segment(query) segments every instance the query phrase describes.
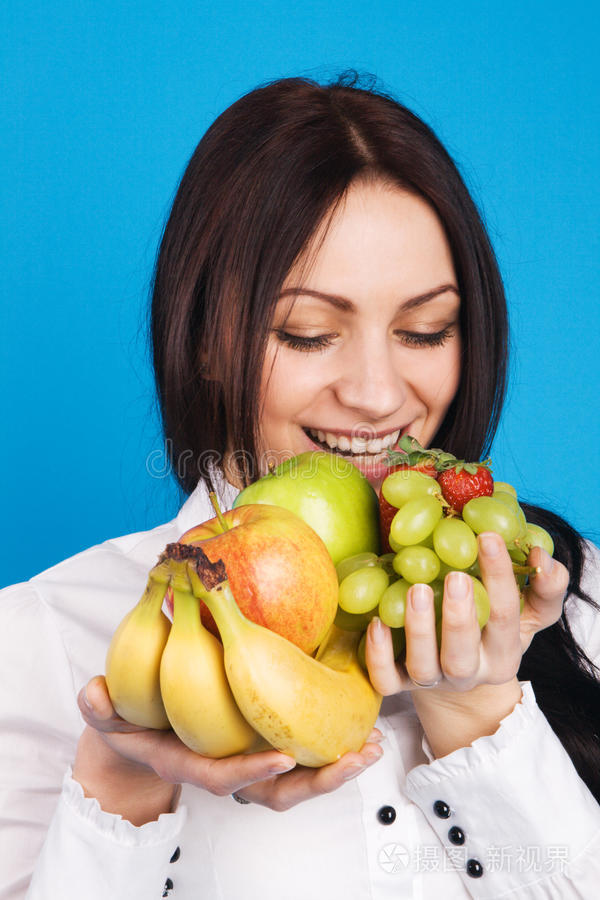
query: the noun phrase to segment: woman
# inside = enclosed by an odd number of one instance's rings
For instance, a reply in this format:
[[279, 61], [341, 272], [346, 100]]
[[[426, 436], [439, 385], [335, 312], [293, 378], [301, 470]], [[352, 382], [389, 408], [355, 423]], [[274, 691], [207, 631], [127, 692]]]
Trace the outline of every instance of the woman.
[[[598, 875], [598, 686], [591, 660], [600, 658], [600, 628], [591, 599], [598, 554], [556, 516], [527, 507], [528, 516], [552, 530], [560, 562], [535, 549], [530, 561], [543, 569], [531, 585], [523, 617], [505, 545], [493, 533], [480, 537], [480, 564], [492, 603], [491, 621], [480, 636], [469, 580], [457, 572], [446, 579], [441, 653], [437, 649], [431, 590], [413, 586], [407, 612], [407, 667], [394, 666], [389, 631], [376, 621], [370, 626], [367, 655], [371, 679], [387, 696], [377, 728], [363, 749], [319, 770], [303, 769], [277, 751], [215, 761], [196, 756], [171, 735], [128, 726], [115, 716], [100, 676], [113, 629], [140, 593], [157, 554], [189, 527], [212, 516], [206, 488], [214, 487], [227, 508], [239, 489], [262, 473], [268, 461], [317, 447], [348, 454], [377, 487], [385, 474], [381, 441], [396, 442], [403, 432], [472, 460], [482, 457], [498, 423], [505, 383], [507, 327], [501, 280], [481, 220], [452, 162], [428, 127], [391, 99], [345, 81], [326, 87], [290, 78], [250, 93], [222, 114], [202, 139], [183, 177], [162, 239], [153, 290], [152, 329], [157, 387], [174, 469], [189, 498], [174, 521], [144, 534], [108, 541], [3, 594], [5, 683], [12, 684], [2, 728], [10, 735], [3, 770], [9, 772], [1, 896], [31, 897], [159, 896], [226, 898], [448, 896], [594, 897]], [[87, 682], [78, 699], [85, 729], [72, 697]]]

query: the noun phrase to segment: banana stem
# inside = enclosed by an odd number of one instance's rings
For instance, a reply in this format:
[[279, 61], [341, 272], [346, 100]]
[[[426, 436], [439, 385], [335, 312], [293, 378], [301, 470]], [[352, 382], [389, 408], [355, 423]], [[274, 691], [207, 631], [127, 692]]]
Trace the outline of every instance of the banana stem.
[[209, 591], [204, 587], [194, 567], [189, 564], [189, 576], [194, 596], [204, 601], [211, 613], [217, 625], [222, 640], [224, 644], [234, 637], [240, 631], [250, 624], [237, 605], [230, 586], [228, 580], [223, 581]]
[[215, 492], [210, 492], [209, 495], [210, 499], [220, 525], [221, 525], [223, 532], [229, 531], [229, 526], [226, 521], [223, 515], [219, 505], [217, 497]]
[[201, 623], [200, 612], [197, 599], [190, 589], [184, 590], [178, 587], [173, 587], [173, 627], [182, 628], [189, 636], [199, 633], [203, 627]]
[[[138, 606], [143, 609], [144, 615], [153, 618], [160, 613], [164, 598], [169, 584], [169, 580], [164, 578], [164, 569], [161, 567], [156, 567], [150, 572], [146, 587], [140, 599]], [[155, 571], [160, 568], [160, 572]]]

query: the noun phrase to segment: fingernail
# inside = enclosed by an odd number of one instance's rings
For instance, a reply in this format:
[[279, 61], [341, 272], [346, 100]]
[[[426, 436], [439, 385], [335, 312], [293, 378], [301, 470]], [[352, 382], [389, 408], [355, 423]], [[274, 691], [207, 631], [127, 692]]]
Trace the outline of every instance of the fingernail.
[[445, 585], [450, 599], [460, 601], [464, 600], [468, 594], [470, 576], [463, 572], [456, 572], [447, 574]]
[[280, 762], [273, 765], [269, 770], [269, 774], [280, 774], [289, 771], [295, 767], [297, 763], [292, 759], [287, 760], [283, 760]]
[[83, 688], [82, 698], [83, 702], [87, 709], [91, 712], [93, 712], [93, 707], [91, 703], [88, 698], [87, 691], [87, 686]]
[[383, 750], [378, 746], [371, 749], [363, 755], [365, 759], [366, 757], [367, 765], [371, 765], [379, 759], [380, 759], [383, 754]]
[[430, 598], [429, 591], [426, 585], [422, 584], [414, 584], [410, 590], [412, 608], [417, 612], [423, 612], [428, 610], [430, 605]]
[[357, 766], [352, 766], [345, 770], [343, 777], [344, 781], [350, 780], [365, 770], [366, 766], [356, 765]]
[[541, 564], [542, 570], [544, 574], [550, 574], [552, 570], [554, 562], [551, 556], [542, 548], [540, 548], [541, 552]]
[[479, 537], [479, 545], [484, 554], [490, 557], [493, 557], [497, 556], [500, 550], [499, 538], [492, 534], [481, 534]]
[[367, 739], [366, 743], [378, 742], [383, 740], [384, 735], [377, 729], [373, 729]]
[[375, 644], [379, 645], [383, 643], [384, 639], [384, 631], [383, 626], [381, 621], [378, 617], [374, 617], [371, 622], [370, 631], [371, 640]]

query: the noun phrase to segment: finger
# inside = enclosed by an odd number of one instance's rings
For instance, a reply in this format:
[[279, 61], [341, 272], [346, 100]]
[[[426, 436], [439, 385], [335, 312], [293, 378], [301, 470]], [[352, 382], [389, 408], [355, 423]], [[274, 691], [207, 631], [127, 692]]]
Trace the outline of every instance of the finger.
[[424, 584], [415, 584], [408, 591], [405, 617], [406, 651], [405, 668], [412, 682], [408, 689], [414, 689], [415, 681], [423, 685], [432, 684], [442, 679], [436, 632], [436, 623], [433, 592], [429, 586]]
[[242, 798], [268, 807], [277, 811], [283, 811], [315, 797], [334, 791], [357, 776], [380, 759], [383, 753], [378, 743], [367, 742], [359, 752], [347, 752], [336, 762], [317, 768], [299, 766], [293, 771], [276, 778], [272, 781], [253, 785], [240, 792], [235, 791]]
[[182, 781], [202, 788], [218, 796], [224, 796], [242, 791], [249, 786], [291, 771], [297, 764], [292, 757], [274, 750], [270, 750], [218, 759], [211, 759], [195, 753], [179, 742], [179, 747], [173, 747], [174, 752], [168, 756], [157, 759], [155, 769], [162, 778], [169, 781]]
[[533, 547], [528, 559], [529, 565], [537, 567], [540, 571], [530, 579], [530, 583], [523, 592], [525, 602], [521, 616], [521, 625], [522, 639], [525, 643], [524, 650], [528, 646], [534, 634], [538, 631], [553, 624], [560, 618], [569, 582], [569, 573], [565, 566], [558, 561], [553, 559], [543, 548]]
[[466, 690], [474, 684], [480, 670], [481, 654], [481, 634], [477, 619], [474, 600], [472, 580], [467, 573], [458, 571], [446, 574], [442, 610], [441, 645], [440, 653], [441, 667], [445, 678], [457, 689]]
[[522, 653], [520, 633], [520, 597], [512, 566], [512, 562], [503, 539], [495, 532], [483, 532], [478, 537], [478, 556], [482, 579], [490, 600], [490, 615], [482, 635], [482, 639], [488, 670], [492, 679], [491, 683], [499, 683], [510, 680], [517, 671]]
[[142, 726], [135, 725], [124, 721], [115, 711], [109, 696], [104, 676], [95, 676], [80, 691], [77, 698], [78, 706], [83, 717], [87, 724], [99, 731], [108, 732], [116, 731], [129, 733], [147, 730]]
[[371, 683], [377, 692], [384, 696], [396, 693], [406, 688], [405, 682], [394, 660], [394, 653], [390, 628], [382, 623], [378, 617], [374, 617], [369, 623], [365, 647], [365, 658]]

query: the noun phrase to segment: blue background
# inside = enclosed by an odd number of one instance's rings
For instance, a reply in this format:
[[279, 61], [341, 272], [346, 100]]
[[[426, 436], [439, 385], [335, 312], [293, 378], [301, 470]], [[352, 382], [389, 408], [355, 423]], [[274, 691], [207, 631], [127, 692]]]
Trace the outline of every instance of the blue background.
[[[298, 73], [325, 79], [350, 66], [378, 75], [384, 85], [432, 125], [454, 156], [485, 215], [502, 268], [511, 309], [514, 356], [509, 402], [493, 453], [495, 476], [513, 482], [522, 496], [552, 507], [597, 540], [599, 532], [597, 483], [599, 355], [598, 253], [600, 133], [597, 51], [598, 15], [585, 0], [556, 4], [545, 2], [357, 2], [353, 0], [235, 3], [69, 0], [21, 3], [8, 0], [0, 11], [0, 56], [2, 60], [1, 140], [1, 332], [0, 462], [2, 503], [1, 584], [18, 581], [106, 537], [154, 526], [174, 514], [182, 498], [170, 477], [160, 477], [161, 438], [155, 411], [145, 332], [147, 289], [159, 233], [178, 180], [195, 145], [214, 117], [243, 93], [265, 80]], [[148, 473], [147, 459], [154, 452], [154, 477]]]

